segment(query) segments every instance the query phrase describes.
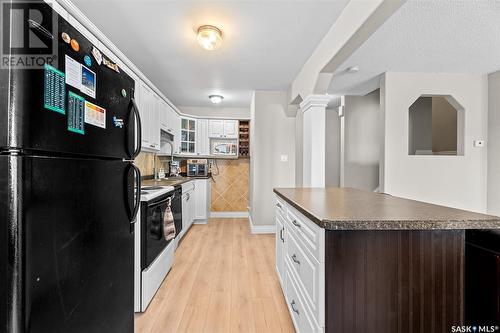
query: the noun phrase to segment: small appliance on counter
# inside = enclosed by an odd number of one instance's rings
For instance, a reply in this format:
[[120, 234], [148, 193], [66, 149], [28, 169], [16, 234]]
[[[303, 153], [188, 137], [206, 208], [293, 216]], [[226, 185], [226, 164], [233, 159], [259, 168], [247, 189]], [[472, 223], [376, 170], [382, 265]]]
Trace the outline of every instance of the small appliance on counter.
[[207, 159], [188, 159], [181, 162], [186, 165], [186, 175], [189, 177], [204, 177], [208, 175], [209, 164]]
[[178, 161], [169, 161], [168, 166], [169, 168], [168, 172], [168, 176], [172, 177], [176, 177], [179, 176], [180, 172], [180, 162]]

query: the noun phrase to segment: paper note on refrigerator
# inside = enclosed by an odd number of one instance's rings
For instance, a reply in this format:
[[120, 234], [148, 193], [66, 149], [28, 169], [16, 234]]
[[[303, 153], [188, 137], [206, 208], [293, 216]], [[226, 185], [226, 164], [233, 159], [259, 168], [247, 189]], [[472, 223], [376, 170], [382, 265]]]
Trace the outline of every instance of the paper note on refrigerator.
[[68, 115], [67, 122], [68, 124], [67, 129], [72, 132], [83, 134], [85, 133], [84, 128], [84, 116], [85, 118], [84, 109], [84, 105], [85, 101], [84, 98], [70, 91], [69, 90], [68, 97]]
[[82, 77], [80, 76], [82, 75], [81, 64], [67, 55], [65, 55], [65, 68], [66, 76], [65, 80], [66, 84], [70, 85], [80, 90], [81, 88]]
[[81, 86], [80, 88], [81, 92], [82, 92], [95, 99], [96, 97], [96, 74], [91, 70], [83, 65], [81, 65]]
[[87, 101], [85, 103], [85, 123], [96, 126], [102, 128], [106, 129], [106, 109], [105, 109]]

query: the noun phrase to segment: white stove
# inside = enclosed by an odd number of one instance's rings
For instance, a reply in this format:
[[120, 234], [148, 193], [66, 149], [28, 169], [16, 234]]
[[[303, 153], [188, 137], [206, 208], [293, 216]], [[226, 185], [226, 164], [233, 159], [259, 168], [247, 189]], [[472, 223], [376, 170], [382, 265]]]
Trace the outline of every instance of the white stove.
[[181, 204], [182, 190], [180, 187], [176, 188], [172, 186], [143, 186], [141, 189], [141, 206], [134, 229], [135, 247], [135, 271], [134, 275], [135, 285], [135, 298], [134, 306], [135, 312], [144, 312], [148, 306], [172, 266], [174, 253], [178, 242], [178, 235], [173, 241], [166, 241], [163, 236], [163, 216], [168, 203], [171, 202], [172, 211], [174, 214], [174, 220], [180, 219], [182, 227], [182, 202]]

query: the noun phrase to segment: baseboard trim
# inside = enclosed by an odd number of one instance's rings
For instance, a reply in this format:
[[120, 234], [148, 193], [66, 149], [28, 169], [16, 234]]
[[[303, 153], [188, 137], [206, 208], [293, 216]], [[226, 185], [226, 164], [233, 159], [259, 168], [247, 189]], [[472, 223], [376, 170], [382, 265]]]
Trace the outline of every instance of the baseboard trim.
[[213, 218], [248, 218], [249, 216], [248, 212], [246, 211], [242, 211], [244, 212], [210, 212], [210, 217]]
[[248, 217], [251, 233], [254, 234], [274, 234], [275, 232], [275, 225], [254, 225], [252, 219], [251, 215], [250, 213]]

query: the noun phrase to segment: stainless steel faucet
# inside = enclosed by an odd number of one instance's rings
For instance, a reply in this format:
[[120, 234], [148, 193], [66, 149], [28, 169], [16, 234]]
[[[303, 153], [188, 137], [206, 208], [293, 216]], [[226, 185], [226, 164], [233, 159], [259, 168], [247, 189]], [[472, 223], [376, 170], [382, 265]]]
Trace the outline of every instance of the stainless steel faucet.
[[173, 144], [172, 142], [167, 140], [166, 142], [170, 145], [171, 149], [171, 161], [170, 159], [171, 163], [174, 159], [174, 149]]
[[153, 158], [153, 167], [154, 179], [155, 181], [158, 180], [158, 173], [156, 169], [156, 163], [157, 155], [158, 154], [154, 153]]
[[167, 140], [166, 143], [168, 143], [170, 145], [171, 149], [170, 159], [169, 174], [168, 176], [172, 176], [171, 171], [171, 167], [172, 163], [174, 160], [174, 147], [172, 141]]

